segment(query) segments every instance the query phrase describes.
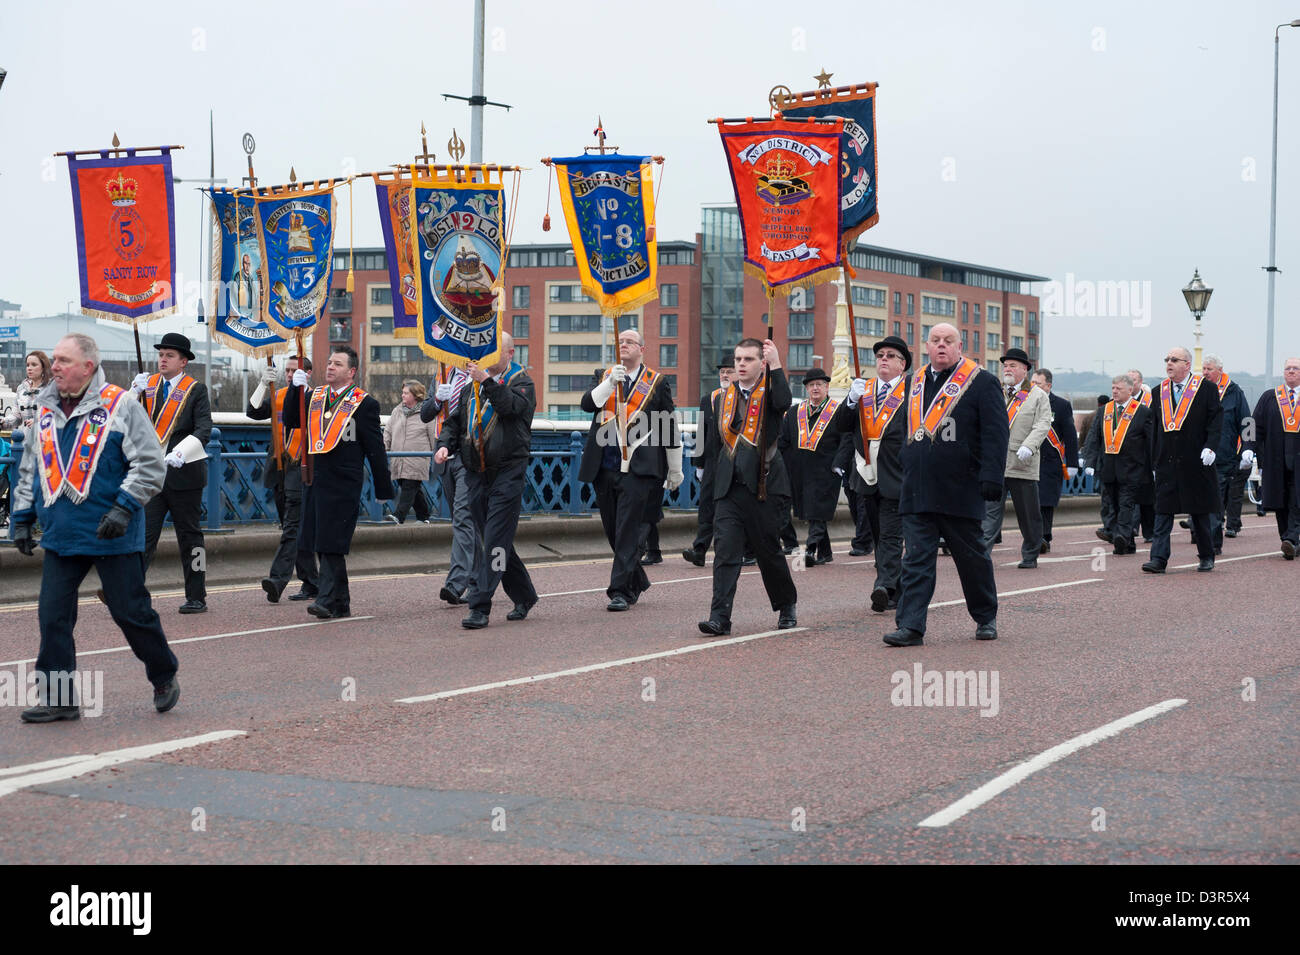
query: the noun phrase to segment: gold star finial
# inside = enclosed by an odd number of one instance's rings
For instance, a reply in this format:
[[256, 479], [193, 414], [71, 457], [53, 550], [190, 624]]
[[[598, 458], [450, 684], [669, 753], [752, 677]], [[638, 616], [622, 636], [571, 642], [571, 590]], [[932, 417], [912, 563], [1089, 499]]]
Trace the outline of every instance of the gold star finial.
[[830, 80], [834, 74], [826, 72], [824, 66], [821, 72], [814, 77], [818, 82], [819, 86], [818, 88], [826, 88], [830, 87]]

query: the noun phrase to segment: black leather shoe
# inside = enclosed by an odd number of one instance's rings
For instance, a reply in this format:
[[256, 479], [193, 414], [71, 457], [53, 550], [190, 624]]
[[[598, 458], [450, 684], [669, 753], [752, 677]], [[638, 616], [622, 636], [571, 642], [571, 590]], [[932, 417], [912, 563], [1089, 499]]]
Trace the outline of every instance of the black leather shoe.
[[913, 630], [903, 628], [883, 636], [883, 642], [891, 646], [898, 647], [919, 646], [923, 645], [923, 634]]
[[714, 619], [698, 622], [699, 631], [704, 634], [710, 636], [722, 636], [729, 635], [731, 631], [730, 625]]
[[888, 589], [882, 587], [875, 587], [870, 595], [871, 609], [875, 612], [882, 613], [886, 610], [889, 599]]
[[864, 556], [868, 556], [871, 552], [870, 550], [866, 550], [854, 547], [849, 550], [849, 556], [857, 557]]
[[1037, 557], [1024, 559], [1017, 564], [1017, 569], [1035, 569], [1037, 566]]
[[1186, 519], [1181, 519], [1179, 522], [1179, 526], [1184, 529], [1190, 529], [1191, 527], [1190, 521]]
[[1114, 544], [1113, 555], [1125, 555], [1136, 552], [1135, 546], [1126, 538], [1116, 536], [1114, 539]]
[[177, 678], [174, 675], [171, 679], [162, 684], [154, 687], [153, 702], [156, 710], [160, 713], [167, 712], [175, 706], [179, 698], [180, 692]]
[[513, 608], [507, 615], [506, 619], [509, 621], [520, 621], [525, 619], [532, 608], [538, 601], [535, 599], [529, 602], [516, 603]]
[[662, 556], [660, 553], [652, 554], [647, 553], [640, 561], [641, 565], [646, 566], [659, 564], [663, 562]]
[[704, 567], [706, 562], [705, 555], [693, 549], [689, 548], [682, 551], [682, 557], [688, 562], [698, 567]]
[[797, 548], [797, 544], [793, 545], [783, 545], [782, 550], [783, 554], [787, 556], [791, 555]]
[[81, 712], [79, 706], [57, 706], [39, 705], [23, 711], [20, 715], [21, 721], [29, 723], [41, 723], [65, 720], [75, 720], [80, 718]]
[[1002, 544], [1002, 536], [999, 532], [995, 537], [994, 544]]
[[834, 558], [833, 553], [829, 553], [822, 556], [818, 556], [816, 560], [817, 565], [824, 564], [833, 562]]
[[461, 626], [466, 629], [482, 629], [487, 627], [489, 623], [489, 618], [488, 614], [478, 610], [472, 610], [468, 616], [462, 619]]
[[1199, 560], [1197, 571], [1200, 572], [1209, 572], [1213, 571], [1215, 562], [1212, 556], [1211, 558], [1203, 558]]
[[106, 595], [103, 589], [97, 589], [95, 593], [96, 597], [102, 604], [107, 605], [107, 600]]
[[818, 562], [814, 553], [807, 550], [804, 555], [804, 564], [805, 568], [813, 568]]
[[978, 625], [975, 634], [975, 639], [986, 641], [997, 639], [997, 633], [996, 620]]
[[1281, 552], [1286, 560], [1293, 560], [1297, 552], [1297, 548], [1295, 544], [1288, 540], [1281, 541]]
[[1095, 532], [1097, 538], [1108, 543], [1113, 542], [1113, 536], [1103, 528], [1098, 528]]
[[627, 611], [630, 605], [626, 597], [618, 593], [611, 599], [607, 605], [607, 610], [611, 612], [618, 612]]
[[203, 613], [207, 611], [206, 602], [197, 600], [187, 600], [179, 609], [179, 614], [192, 614]]
[[1157, 574], [1164, 574], [1166, 571], [1166, 562], [1162, 560], [1150, 560], [1142, 565], [1142, 572]]
[[778, 618], [777, 629], [791, 629], [797, 626], [796, 611], [796, 604], [791, 604], [781, 610]]
[[[747, 566], [752, 566], [756, 565], [756, 557], [752, 556], [746, 556], [742, 558], [742, 567]], [[794, 548], [789, 549], [783, 552], [788, 555], [793, 552]]]
[[1045, 540], [1041, 542], [1039, 553], [1042, 554], [1046, 554], [1050, 552], [1051, 546], [1049, 541]]
[[445, 585], [440, 589], [439, 598], [452, 606], [465, 604], [469, 601], [463, 594], [458, 596]]
[[322, 619], [338, 619], [350, 617], [350, 610], [332, 611], [317, 602], [314, 602], [307, 607], [307, 612], [312, 615]]
[[274, 580], [268, 577], [262, 579], [261, 584], [262, 588], [266, 594], [269, 602], [274, 603], [278, 603], [283, 589], [276, 584]]
[[1219, 557], [1222, 553], [1222, 546], [1221, 545], [1213, 547], [1214, 555]]
[[319, 593], [315, 591], [308, 591], [304, 588], [289, 596], [290, 601], [300, 601], [315, 600]]
[[1229, 538], [1234, 538], [1238, 536], [1238, 531], [1229, 529], [1224, 531], [1225, 536]]

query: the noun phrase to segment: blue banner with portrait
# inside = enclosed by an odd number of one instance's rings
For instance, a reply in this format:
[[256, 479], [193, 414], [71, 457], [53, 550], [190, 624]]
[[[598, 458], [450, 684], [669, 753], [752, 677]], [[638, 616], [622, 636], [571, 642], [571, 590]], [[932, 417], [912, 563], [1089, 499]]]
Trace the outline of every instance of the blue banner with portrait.
[[256, 228], [256, 208], [251, 194], [239, 196], [226, 190], [214, 190], [209, 193], [211, 201], [211, 242], [209, 316], [213, 331], [235, 350], [254, 357], [263, 357], [287, 351], [287, 341], [261, 319], [265, 285], [261, 254]]
[[266, 190], [256, 198], [256, 225], [266, 284], [263, 320], [285, 337], [312, 331], [328, 300], [332, 277], [335, 202], [331, 183], [326, 188], [284, 190]]

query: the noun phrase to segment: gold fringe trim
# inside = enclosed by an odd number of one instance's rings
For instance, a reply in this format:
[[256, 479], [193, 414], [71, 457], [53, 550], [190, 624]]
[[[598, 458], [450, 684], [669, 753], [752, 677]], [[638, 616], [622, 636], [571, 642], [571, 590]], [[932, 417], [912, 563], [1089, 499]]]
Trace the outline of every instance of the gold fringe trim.
[[285, 354], [298, 354], [292, 342], [282, 341], [273, 344], [260, 346], [250, 346], [217, 330], [214, 325], [213, 330], [215, 338], [221, 342], [222, 346], [254, 359], [271, 358]]
[[174, 306], [150, 312], [147, 316], [138, 316], [134, 317], [92, 309], [83, 306], [79, 309], [83, 315], [127, 325], [134, 326], [142, 325], [159, 318], [173, 314], [178, 311], [178, 306]]
[[419, 329], [414, 327], [410, 328], [401, 328], [395, 327], [393, 333], [394, 337], [400, 339], [412, 339], [420, 337]]
[[[616, 319], [658, 299], [660, 295], [657, 285], [635, 298], [608, 309], [601, 305], [601, 314]], [[583, 288], [586, 293], [599, 301], [599, 295], [592, 295], [592, 289]]]
[[765, 293], [772, 299], [777, 295], [788, 295], [790, 291], [795, 288], [809, 289], [825, 283], [835, 281], [839, 276], [840, 266], [836, 265], [824, 267], [809, 275], [796, 281], [786, 283], [779, 286], [772, 286], [767, 283], [765, 273], [762, 268], [745, 261], [744, 266], [745, 273], [758, 279], [763, 285]]

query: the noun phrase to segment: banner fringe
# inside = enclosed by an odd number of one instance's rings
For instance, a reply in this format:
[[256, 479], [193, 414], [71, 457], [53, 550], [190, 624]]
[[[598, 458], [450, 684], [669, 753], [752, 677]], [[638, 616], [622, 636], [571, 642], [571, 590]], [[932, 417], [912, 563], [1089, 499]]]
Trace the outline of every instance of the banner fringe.
[[89, 308], [83, 305], [79, 308], [83, 315], [130, 326], [136, 326], [146, 324], [155, 319], [164, 317], [178, 312], [178, 306], [173, 305], [163, 309], [152, 311], [146, 315], [134, 316], [126, 316], [119, 313], [103, 311]]

